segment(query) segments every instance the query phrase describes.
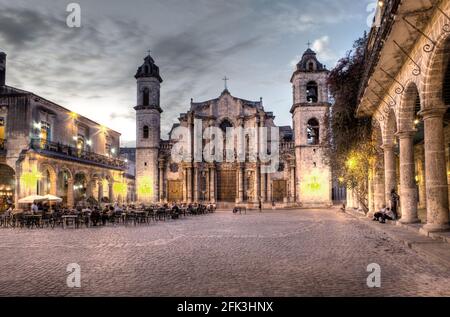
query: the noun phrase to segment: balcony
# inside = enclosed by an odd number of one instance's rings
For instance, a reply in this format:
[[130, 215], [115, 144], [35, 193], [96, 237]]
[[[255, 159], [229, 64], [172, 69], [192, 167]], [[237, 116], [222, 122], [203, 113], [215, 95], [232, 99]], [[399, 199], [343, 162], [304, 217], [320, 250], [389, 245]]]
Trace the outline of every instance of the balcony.
[[87, 151], [78, 150], [74, 147], [66, 145], [59, 143], [49, 142], [47, 141], [43, 142], [39, 139], [34, 139], [31, 141], [30, 148], [33, 150], [43, 155], [53, 157], [59, 159], [73, 161], [80, 163], [88, 164], [110, 169], [121, 170], [127, 170], [127, 163], [121, 159], [115, 158], [110, 157]]

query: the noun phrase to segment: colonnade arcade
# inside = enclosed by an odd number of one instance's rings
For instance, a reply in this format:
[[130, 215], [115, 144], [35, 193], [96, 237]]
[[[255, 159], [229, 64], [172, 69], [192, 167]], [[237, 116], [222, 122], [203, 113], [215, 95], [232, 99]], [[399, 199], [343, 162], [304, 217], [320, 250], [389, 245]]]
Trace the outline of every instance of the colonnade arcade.
[[[413, 65], [406, 62], [393, 84], [392, 91], [387, 91], [385, 98], [381, 100], [377, 111], [373, 117], [374, 128], [373, 137], [378, 144], [379, 154], [370, 173], [369, 192], [369, 208], [371, 214], [385, 205], [389, 205], [392, 190], [396, 190], [400, 196], [401, 222], [408, 223], [423, 222], [427, 222], [423, 229], [428, 232], [447, 230], [449, 226], [449, 174], [450, 114], [449, 110], [450, 100], [450, 33], [441, 30], [443, 24], [450, 21], [436, 22], [437, 33], [440, 37], [431, 53], [420, 52], [420, 63]], [[418, 66], [422, 71], [418, 74], [411, 69]], [[412, 60], [419, 60], [416, 55], [412, 55]]]
[[[119, 202], [125, 202], [128, 193], [120, 191], [121, 186], [113, 185], [121, 182], [123, 177], [122, 172], [93, 167], [78, 166], [77, 164], [69, 164], [61, 163], [55, 160], [38, 160], [35, 180], [35, 185], [27, 186], [22, 180], [25, 170], [21, 172], [16, 181], [16, 196], [20, 198], [30, 195], [45, 195], [49, 194], [57, 196], [63, 199], [63, 203], [70, 207], [85, 203], [106, 203], [118, 201]], [[117, 187], [120, 187], [118, 191]]]

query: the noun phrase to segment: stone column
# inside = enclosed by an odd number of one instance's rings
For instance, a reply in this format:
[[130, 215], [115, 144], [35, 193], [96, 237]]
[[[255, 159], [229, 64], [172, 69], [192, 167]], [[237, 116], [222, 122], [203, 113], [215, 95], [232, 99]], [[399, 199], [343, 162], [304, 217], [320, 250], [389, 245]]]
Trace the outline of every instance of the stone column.
[[115, 202], [114, 189], [113, 191], [114, 181], [112, 180], [111, 179], [108, 185], [110, 187], [108, 188], [109, 192], [109, 197], [110, 203], [114, 203]]
[[260, 133], [259, 128], [261, 124], [261, 122], [260, 117], [256, 117], [256, 125], [255, 123], [256, 131], [256, 159], [257, 161], [255, 165], [255, 169], [254, 190], [254, 202], [258, 204], [261, 197], [261, 175], [259, 155], [260, 149]]
[[187, 202], [188, 198], [187, 200], [187, 170], [186, 166], [183, 165], [183, 201], [186, 202]]
[[369, 209], [367, 217], [372, 218], [375, 212], [374, 195], [374, 168], [369, 166], [368, 190], [368, 209]]
[[212, 165], [210, 167], [210, 199], [212, 203], [215, 203], [216, 201], [216, 197], [215, 193], [216, 191], [215, 180], [216, 176], [215, 174], [216, 172], [215, 167], [216, 166]]
[[245, 172], [243, 163], [239, 165], [238, 178], [238, 203], [243, 203], [244, 199], [244, 178]]
[[187, 201], [188, 203], [192, 203], [193, 202], [192, 189], [193, 182], [192, 179], [193, 175], [192, 174], [192, 165], [188, 165], [186, 170], [187, 172], [187, 187], [186, 185], [187, 191]]
[[347, 189], [346, 194], [347, 192], [346, 203], [348, 208], [354, 208], [353, 201], [353, 189], [351, 187], [347, 187]]
[[103, 182], [100, 178], [98, 181], [98, 195], [97, 199], [99, 203], [101, 203], [103, 196]]
[[260, 169], [260, 165], [261, 164], [257, 163], [255, 169], [255, 176], [254, 183], [255, 181], [254, 188], [255, 192], [254, 197], [254, 203], [259, 203], [260, 195], [261, 195], [260, 186], [261, 176]]
[[204, 199], [209, 202], [211, 201], [210, 190], [211, 190], [210, 185], [210, 171], [208, 167], [208, 171], [207, 169], [205, 179], [206, 185], [205, 183], [206, 191]]
[[199, 193], [200, 189], [199, 182], [199, 166], [196, 164], [194, 167], [194, 200], [197, 204], [199, 201]]
[[69, 208], [73, 208], [74, 206], [74, 182], [73, 178], [69, 178], [68, 181], [67, 198], [67, 204]]
[[446, 107], [425, 110], [420, 113], [424, 119], [425, 127], [425, 169], [426, 183], [427, 205], [427, 223], [424, 227], [425, 232], [430, 232], [443, 231], [449, 229], [449, 205], [446, 160], [444, 140], [443, 121], [443, 117], [446, 111]]
[[416, 131], [406, 131], [396, 134], [399, 138], [400, 148], [400, 204], [402, 216], [400, 222], [405, 223], [415, 223], [419, 222], [417, 210], [417, 188], [415, 180], [414, 142], [412, 141]]
[[165, 195], [164, 176], [164, 161], [160, 161], [159, 164], [159, 187], [158, 185], [159, 191], [159, 199], [160, 203], [163, 203], [165, 199]]
[[265, 203], [267, 200], [267, 190], [266, 175], [268, 174], [261, 172], [261, 197], [262, 203]]
[[93, 188], [95, 185], [95, 181], [93, 180], [89, 180], [87, 183], [86, 194], [87, 198], [93, 197]]
[[386, 205], [385, 194], [385, 187], [384, 174], [385, 176], [384, 167], [384, 157], [381, 153], [377, 155], [374, 165], [374, 169], [373, 173], [374, 177], [373, 183], [374, 191], [374, 207], [376, 212], [382, 209]]
[[425, 156], [424, 149], [420, 148], [420, 150], [415, 157], [416, 161], [417, 159], [416, 171], [418, 178], [416, 181], [417, 182], [419, 199], [419, 208], [425, 209], [426, 207], [426, 198], [425, 177], [425, 166], [424, 162], [425, 160]]
[[290, 193], [291, 191], [290, 197], [291, 197], [290, 201], [291, 203], [295, 203], [296, 199], [295, 194], [296, 173], [295, 172], [295, 162], [291, 165], [290, 172]]
[[381, 148], [383, 148], [384, 152], [385, 176], [385, 200], [388, 206], [389, 205], [391, 194], [392, 189], [396, 189], [397, 182], [396, 177], [397, 177], [396, 172], [396, 165], [394, 149], [394, 145], [385, 145]]
[[267, 198], [270, 203], [272, 203], [273, 197], [273, 193], [272, 195], [273, 190], [272, 179], [272, 174], [268, 173], [270, 174], [267, 174]]

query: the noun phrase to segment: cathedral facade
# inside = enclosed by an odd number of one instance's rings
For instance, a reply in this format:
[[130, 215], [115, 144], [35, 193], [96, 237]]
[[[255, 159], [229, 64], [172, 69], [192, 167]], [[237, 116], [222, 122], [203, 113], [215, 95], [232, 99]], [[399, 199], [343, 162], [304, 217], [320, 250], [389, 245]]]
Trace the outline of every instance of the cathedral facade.
[[[291, 80], [293, 88], [293, 105], [291, 111], [293, 118], [293, 129], [289, 126], [279, 127], [275, 126], [273, 113], [265, 111], [262, 99], [255, 101], [246, 100], [233, 96], [226, 87], [218, 98], [202, 102], [191, 101], [190, 107], [186, 113], [180, 114], [179, 123], [175, 124], [167, 140], [161, 140], [161, 114], [163, 110], [160, 104], [160, 91], [163, 80], [158, 66], [150, 55], [146, 57], [136, 73], [137, 85], [136, 128], [136, 192], [138, 201], [143, 203], [170, 202], [206, 202], [244, 206], [252, 208], [262, 204], [286, 207], [322, 207], [332, 205], [332, 179], [330, 167], [326, 164], [323, 156], [325, 129], [324, 118], [330, 106], [326, 81], [329, 71], [317, 60], [316, 53], [308, 49], [298, 64]], [[268, 145], [262, 143], [259, 133], [255, 139], [246, 138], [245, 155], [243, 160], [213, 161], [191, 157], [180, 162], [174, 158], [173, 150], [179, 140], [179, 136], [174, 137], [174, 132], [181, 127], [190, 133], [185, 133], [191, 147], [197, 142], [194, 138], [196, 133], [203, 134], [211, 128], [216, 128], [222, 130], [225, 140], [230, 129], [238, 129], [260, 131], [278, 129], [276, 134], [269, 132]], [[249, 148], [255, 146], [259, 154], [262, 149], [268, 149], [270, 155], [270, 144], [274, 142], [275, 135], [278, 153], [276, 169], [266, 172], [267, 162], [262, 160], [261, 154], [251, 159], [249, 155]]]

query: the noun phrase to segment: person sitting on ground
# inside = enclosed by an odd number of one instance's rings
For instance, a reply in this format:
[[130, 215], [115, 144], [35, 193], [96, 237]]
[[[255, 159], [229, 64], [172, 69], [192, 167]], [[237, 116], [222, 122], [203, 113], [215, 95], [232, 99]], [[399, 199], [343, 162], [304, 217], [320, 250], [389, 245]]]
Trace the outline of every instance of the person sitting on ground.
[[390, 220], [392, 221], [396, 220], [396, 218], [395, 214], [393, 210], [389, 208], [387, 208], [387, 210], [383, 215], [381, 218], [380, 223], [386, 223], [386, 220]]
[[382, 209], [378, 212], [374, 214], [374, 216], [373, 221], [380, 221], [380, 220], [386, 212], [386, 207], [387, 206], [383, 205]]

